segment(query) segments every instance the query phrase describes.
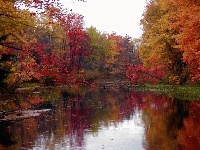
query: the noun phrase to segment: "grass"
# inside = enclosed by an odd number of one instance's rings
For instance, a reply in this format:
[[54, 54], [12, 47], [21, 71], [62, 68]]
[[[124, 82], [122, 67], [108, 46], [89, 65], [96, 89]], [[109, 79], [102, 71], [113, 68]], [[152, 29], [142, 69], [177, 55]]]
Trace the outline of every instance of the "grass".
[[40, 84], [38, 83], [30, 83], [26, 82], [28, 83], [21, 83], [20, 86], [21, 88], [34, 87], [40, 86]]
[[174, 97], [175, 98], [182, 100], [200, 100], [200, 86], [192, 86], [186, 85], [188, 86], [174, 85], [146, 85], [142, 88], [146, 91], [156, 92], [157, 93], [169, 95]]

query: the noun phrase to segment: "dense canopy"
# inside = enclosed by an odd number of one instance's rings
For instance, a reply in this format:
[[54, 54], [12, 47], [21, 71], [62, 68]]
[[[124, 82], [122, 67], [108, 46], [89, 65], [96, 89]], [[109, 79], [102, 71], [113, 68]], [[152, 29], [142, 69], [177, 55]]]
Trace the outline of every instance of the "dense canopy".
[[132, 39], [128, 36], [121, 36], [114, 33], [110, 34], [99, 31], [94, 27], [84, 28], [84, 16], [64, 9], [59, 1], [51, 0], [0, 0], [0, 76], [0, 85], [1, 89], [7, 86], [10, 88], [16, 87], [25, 82], [36, 82], [48, 84], [65, 84], [88, 83], [103, 79], [113, 79], [128, 80], [136, 84], [163, 82], [169, 84], [184, 84], [199, 83], [200, 79], [200, 65], [199, 61], [200, 55], [200, 2], [196, 0], [152, 0], [148, 1], [141, 22], [143, 29], [143, 36], [139, 39]]

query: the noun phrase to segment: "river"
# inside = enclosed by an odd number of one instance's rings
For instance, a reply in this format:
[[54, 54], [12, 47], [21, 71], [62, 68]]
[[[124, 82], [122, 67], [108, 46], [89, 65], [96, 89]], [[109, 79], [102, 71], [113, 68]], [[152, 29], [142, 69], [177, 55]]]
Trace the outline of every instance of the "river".
[[117, 89], [102, 89], [98, 88], [94, 89], [81, 89], [74, 88], [70, 89], [62, 88], [50, 88], [31, 91], [22, 91], [14, 95], [2, 98], [0, 102], [0, 149], [3, 150], [103, 150], [182, 150], [195, 150], [200, 149], [200, 101], [189, 101], [176, 99], [168, 95], [162, 95], [149, 92], [143, 92], [125, 91]]

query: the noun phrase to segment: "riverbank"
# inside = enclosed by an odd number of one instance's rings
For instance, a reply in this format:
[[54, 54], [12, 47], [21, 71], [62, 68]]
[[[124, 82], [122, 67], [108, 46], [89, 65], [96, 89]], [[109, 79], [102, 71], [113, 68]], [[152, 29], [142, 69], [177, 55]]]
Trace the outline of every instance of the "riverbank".
[[99, 82], [97, 83], [98, 87], [105, 89], [112, 89], [110, 88], [126, 90], [130, 91], [147, 92], [152, 92], [160, 94], [164, 94], [169, 96], [173, 96], [175, 98], [182, 100], [200, 100], [200, 86], [198, 85], [168, 85], [154, 84], [156, 85], [150, 84], [145, 84], [141, 85], [133, 84], [129, 82], [125, 81], [107, 81], [103, 82]]
[[[91, 85], [93, 86], [82, 84], [73, 85], [69, 85], [61, 86], [62, 87], [72, 88], [79, 87], [77, 88], [84, 87], [95, 87], [100, 88], [105, 90], [112, 89], [118, 89], [126, 91], [130, 91], [147, 92], [152, 92], [160, 94], [164, 94], [169, 96], [173, 96], [175, 98], [182, 100], [200, 100], [200, 86], [198, 85], [164, 85], [154, 84], [156, 85], [150, 84], [137, 85], [126, 81], [121, 81], [117, 80], [111, 81], [104, 80], [106, 81], [97, 82], [93, 84]], [[15, 89], [15, 92], [28, 91], [37, 91], [38, 89], [45, 88], [53, 88], [54, 86], [48, 86], [38, 84], [34, 83], [30, 83], [26, 84], [22, 84], [20, 88]], [[55, 86], [56, 87], [58, 87], [59, 86]]]
[[184, 85], [186, 86], [176, 85], [139, 85], [141, 86], [130, 88], [128, 89], [131, 90], [153, 92], [163, 94], [165, 94], [169, 96], [173, 96], [175, 98], [182, 100], [200, 100], [200, 86]]

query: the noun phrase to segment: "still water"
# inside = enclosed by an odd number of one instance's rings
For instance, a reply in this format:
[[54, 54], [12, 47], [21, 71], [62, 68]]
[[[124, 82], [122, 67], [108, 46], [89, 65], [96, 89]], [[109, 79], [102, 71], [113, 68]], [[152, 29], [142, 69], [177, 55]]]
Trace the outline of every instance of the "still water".
[[77, 92], [77, 89], [53, 88], [47, 90], [43, 89], [28, 92], [22, 91], [15, 95], [1, 98], [0, 105], [0, 149], [3, 150], [103, 150], [101, 149], [110, 150], [195, 150], [200, 149], [200, 101], [182, 101], [169, 96], [160, 95], [152, 93], [142, 92], [98, 89], [80, 89]]

